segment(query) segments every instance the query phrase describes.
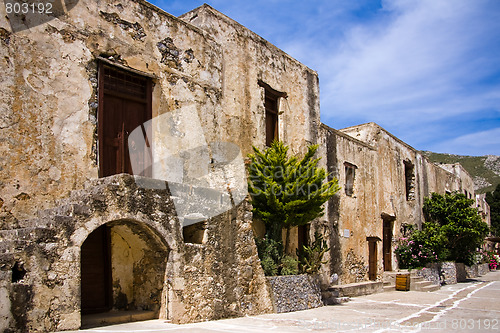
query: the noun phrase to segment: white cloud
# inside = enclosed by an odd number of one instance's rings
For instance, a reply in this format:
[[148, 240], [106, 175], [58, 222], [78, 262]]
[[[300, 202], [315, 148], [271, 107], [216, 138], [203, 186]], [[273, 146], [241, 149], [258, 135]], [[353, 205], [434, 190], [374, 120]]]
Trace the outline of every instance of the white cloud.
[[[321, 0], [284, 3], [280, 0], [259, 0], [244, 3], [224, 0], [212, 0], [211, 5], [254, 31], [319, 73], [320, 79], [322, 121], [336, 128], [372, 121], [376, 122], [417, 149], [433, 149], [441, 141], [451, 143], [453, 138], [476, 132], [485, 124], [490, 128], [500, 126], [500, 116], [491, 117], [491, 113], [500, 112], [500, 12], [500, 0], [418, 0], [382, 0], [382, 8], [377, 1]], [[485, 120], [484, 113], [489, 113], [491, 118]], [[187, 1], [173, 3], [186, 6]], [[449, 149], [459, 149], [457, 145]]]
[[489, 130], [482, 131], [465, 135], [437, 144], [432, 149], [437, 152], [455, 153], [460, 152], [460, 154], [481, 156], [482, 155], [500, 155], [500, 127]]
[[[500, 87], [498, 78], [496, 85], [485, 83], [492, 74], [500, 74], [500, 27], [498, 2], [488, 1], [442, 1], [430, 0], [414, 2], [390, 0], [384, 2], [385, 18], [368, 24], [361, 23], [348, 30], [341, 45], [334, 48], [329, 61], [317, 64], [321, 79], [322, 111], [323, 119], [329, 119], [334, 127], [353, 124], [352, 121], [375, 121], [392, 131], [402, 128], [428, 134], [427, 141], [439, 139], [439, 132], [430, 133], [426, 129], [430, 123], [443, 121], [476, 111], [480, 120], [482, 110], [500, 110]], [[419, 142], [425, 142], [427, 138], [420, 138]]]
[[[374, 108], [384, 110], [384, 117], [393, 118], [399, 113], [421, 107], [420, 113], [430, 106], [442, 108], [440, 115], [462, 113], [461, 108], [455, 108], [457, 102], [460, 106], [466, 98], [462, 96], [457, 100], [457, 95], [486, 70], [470, 56], [480, 44], [480, 36], [488, 27], [484, 22], [470, 22], [477, 16], [477, 10], [474, 6], [475, 2], [468, 2], [460, 7], [459, 2], [419, 1], [418, 8], [413, 2], [406, 6], [399, 1], [386, 2], [390, 8], [397, 7], [398, 17], [377, 27], [363, 26], [351, 30], [348, 40], [342, 47], [341, 52], [331, 60], [329, 68], [331, 77], [323, 87], [324, 99], [327, 105], [323, 105], [323, 112], [335, 112], [335, 110], [325, 110], [325, 106], [331, 106], [338, 110], [347, 110], [367, 114], [372, 113]], [[478, 23], [485, 25], [477, 29]]]

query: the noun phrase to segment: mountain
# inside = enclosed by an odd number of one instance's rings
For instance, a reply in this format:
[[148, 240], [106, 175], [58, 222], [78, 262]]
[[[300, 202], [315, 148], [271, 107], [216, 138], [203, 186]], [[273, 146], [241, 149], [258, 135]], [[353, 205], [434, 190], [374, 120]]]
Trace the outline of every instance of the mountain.
[[491, 155], [483, 156], [467, 156], [448, 154], [435, 153], [427, 151], [421, 152], [428, 157], [433, 162], [438, 164], [442, 163], [447, 164], [459, 163], [466, 169], [473, 179], [475, 184], [476, 193], [483, 193], [493, 191], [500, 182], [500, 156]]

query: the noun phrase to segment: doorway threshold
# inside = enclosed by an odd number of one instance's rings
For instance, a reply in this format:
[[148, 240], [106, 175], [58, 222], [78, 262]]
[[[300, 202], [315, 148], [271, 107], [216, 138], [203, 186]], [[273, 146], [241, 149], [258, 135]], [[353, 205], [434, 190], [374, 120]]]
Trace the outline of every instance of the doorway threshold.
[[82, 315], [81, 320], [81, 329], [92, 328], [110, 325], [138, 321], [142, 321], [154, 319], [158, 319], [158, 315], [156, 311], [151, 311], [134, 310], [130, 311], [112, 311], [101, 313], [85, 315]]

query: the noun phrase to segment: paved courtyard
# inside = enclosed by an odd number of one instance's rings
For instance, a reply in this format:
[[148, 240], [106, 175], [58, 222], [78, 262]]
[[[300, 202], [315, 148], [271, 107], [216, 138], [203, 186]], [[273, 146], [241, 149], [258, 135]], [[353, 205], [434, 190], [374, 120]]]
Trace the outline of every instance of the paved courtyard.
[[124, 324], [78, 331], [80, 333], [106, 333], [139, 332], [150, 333], [173, 332], [253, 332], [368, 332], [500, 332], [500, 271], [495, 271], [468, 282], [445, 286], [434, 292], [406, 292], [394, 291], [353, 298], [350, 302], [341, 305], [329, 306], [303, 311], [281, 314], [271, 314], [182, 325], [175, 325], [162, 320], [155, 320]]

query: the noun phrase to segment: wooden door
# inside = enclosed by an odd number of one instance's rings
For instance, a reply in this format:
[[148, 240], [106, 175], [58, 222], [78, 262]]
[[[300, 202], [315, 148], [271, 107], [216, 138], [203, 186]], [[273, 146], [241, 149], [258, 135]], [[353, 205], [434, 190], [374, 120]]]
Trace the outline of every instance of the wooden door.
[[369, 250], [369, 272], [368, 272], [370, 281], [371, 280], [376, 280], [377, 278], [377, 243], [374, 241], [370, 241], [368, 242]]
[[388, 220], [384, 220], [383, 223], [383, 261], [384, 271], [392, 271], [392, 236], [393, 238], [392, 229], [392, 221]]
[[[99, 69], [99, 148], [100, 176], [104, 177], [120, 173], [139, 174], [145, 176], [150, 176], [150, 169], [145, 168], [150, 164], [150, 156], [149, 142], [142, 124], [151, 119], [151, 80], [101, 63]], [[133, 143], [129, 148], [128, 135], [139, 126], [142, 130], [145, 140], [141, 142]], [[133, 170], [131, 161], [134, 161], [137, 170]]]
[[81, 307], [82, 315], [109, 311], [112, 306], [112, 290], [111, 267], [110, 238], [109, 228], [105, 226], [101, 226], [89, 235], [81, 247]]

